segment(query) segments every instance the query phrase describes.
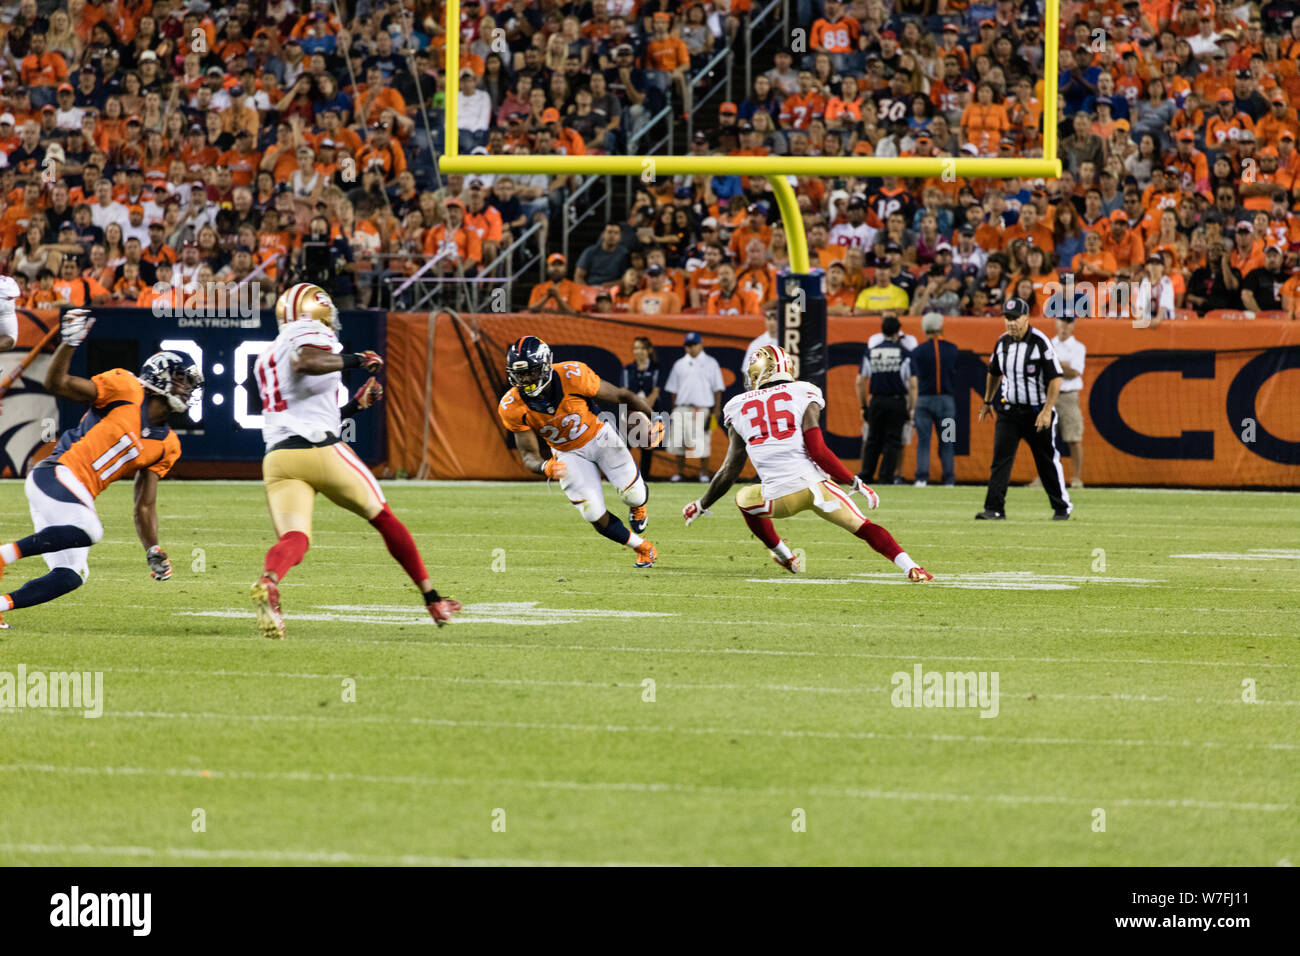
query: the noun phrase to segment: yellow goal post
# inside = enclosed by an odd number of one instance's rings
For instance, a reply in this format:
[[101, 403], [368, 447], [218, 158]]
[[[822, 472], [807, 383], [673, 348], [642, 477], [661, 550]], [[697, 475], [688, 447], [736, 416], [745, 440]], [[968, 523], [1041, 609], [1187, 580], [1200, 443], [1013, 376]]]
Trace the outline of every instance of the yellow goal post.
[[1057, 158], [1058, 94], [1059, 0], [1046, 0], [1042, 127], [1043, 158], [929, 157], [759, 157], [650, 155], [555, 156], [461, 155], [458, 150], [457, 98], [459, 87], [460, 0], [447, 0], [444, 77], [444, 151], [438, 162], [443, 173], [499, 175], [510, 174], [640, 176], [648, 171], [654, 176], [721, 175], [763, 176], [769, 181], [784, 224], [791, 271], [807, 274], [811, 268], [803, 221], [793, 189], [786, 176], [838, 176], [924, 178], [948, 176], [962, 178], [1060, 178], [1061, 162]]

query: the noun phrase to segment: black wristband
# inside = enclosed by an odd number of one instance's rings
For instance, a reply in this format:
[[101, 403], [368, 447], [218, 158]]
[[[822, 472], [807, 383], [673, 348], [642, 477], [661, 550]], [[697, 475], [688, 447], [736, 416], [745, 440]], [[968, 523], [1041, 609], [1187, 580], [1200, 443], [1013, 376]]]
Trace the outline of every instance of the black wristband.
[[362, 366], [362, 356], [358, 353], [348, 353], [343, 355], [342, 354], [343, 369], [354, 369]]

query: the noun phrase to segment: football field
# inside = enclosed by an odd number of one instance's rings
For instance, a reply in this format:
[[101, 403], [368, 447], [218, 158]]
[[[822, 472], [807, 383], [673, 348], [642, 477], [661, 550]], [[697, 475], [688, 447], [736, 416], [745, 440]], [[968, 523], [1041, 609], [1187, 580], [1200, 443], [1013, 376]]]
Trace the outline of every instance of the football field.
[[[1006, 523], [974, 522], [984, 489], [885, 487], [873, 515], [937, 580], [913, 585], [862, 542], [809, 514], [776, 525], [791, 546], [806, 551], [807, 574], [789, 576], [749, 534], [728, 497], [687, 530], [679, 512], [702, 486], [652, 484], [648, 533], [660, 551], [653, 570], [634, 570], [632, 553], [596, 536], [552, 485], [387, 483], [388, 500], [413, 531], [439, 590], [467, 605], [454, 624], [438, 630], [371, 527], [319, 499], [313, 547], [282, 588], [289, 638], [273, 643], [255, 636], [247, 593], [272, 538], [259, 483], [165, 481], [159, 489], [160, 537], [177, 570], [171, 582], [152, 582], [132, 526], [130, 489], [113, 487], [98, 501], [106, 539], [92, 550], [90, 581], [60, 602], [7, 615], [14, 628], [0, 633], [0, 676], [71, 671], [102, 673], [102, 697], [90, 706], [21, 707], [0, 713], [0, 864], [448, 864], [1267, 865], [1300, 861], [1300, 649], [1296, 591], [1300, 568], [1300, 513], [1295, 495], [1082, 489], [1071, 522], [1053, 522], [1042, 491], [1012, 488]], [[21, 483], [0, 482], [0, 539], [31, 532]], [[5, 591], [45, 570], [39, 557], [8, 568]]]

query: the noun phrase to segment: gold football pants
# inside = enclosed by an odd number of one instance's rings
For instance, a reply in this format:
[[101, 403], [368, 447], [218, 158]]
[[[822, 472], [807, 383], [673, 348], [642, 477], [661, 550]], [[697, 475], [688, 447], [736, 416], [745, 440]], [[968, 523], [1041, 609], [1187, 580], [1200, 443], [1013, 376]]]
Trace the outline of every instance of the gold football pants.
[[384, 507], [385, 499], [377, 481], [368, 469], [343, 442], [320, 447], [279, 449], [266, 454], [263, 463], [263, 473], [269, 509], [277, 537], [294, 530], [310, 537], [315, 493], [319, 492], [336, 504], [368, 520], [373, 519]]
[[819, 484], [823, 500], [827, 502], [838, 501], [840, 506], [831, 511], [826, 511], [817, 506], [816, 497], [810, 487], [769, 500], [763, 498], [760, 484], [755, 483], [744, 486], [735, 496], [737, 507], [751, 515], [776, 519], [789, 517], [810, 509], [821, 518], [838, 525], [854, 534], [867, 520], [848, 495], [832, 482], [824, 481]]

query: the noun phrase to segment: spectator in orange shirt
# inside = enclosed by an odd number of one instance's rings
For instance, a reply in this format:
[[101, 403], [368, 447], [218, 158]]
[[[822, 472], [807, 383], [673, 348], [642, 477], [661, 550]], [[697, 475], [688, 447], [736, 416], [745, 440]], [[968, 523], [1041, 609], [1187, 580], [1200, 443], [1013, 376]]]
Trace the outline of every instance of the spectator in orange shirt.
[[551, 106], [542, 111], [540, 118], [543, 127], [551, 133], [555, 152], [573, 156], [586, 155], [586, 146], [580, 134], [575, 130], [563, 125], [559, 111]]
[[764, 208], [756, 204], [748, 206], [745, 224], [734, 230], [731, 236], [728, 249], [733, 260], [741, 261], [745, 258], [744, 253], [752, 239], [758, 239], [766, 249], [771, 240], [772, 228], [766, 224]]
[[981, 82], [976, 90], [976, 101], [965, 108], [962, 114], [961, 127], [963, 142], [972, 143], [978, 147], [982, 155], [992, 155], [995, 146], [1011, 127], [1005, 108], [1002, 104], [994, 102], [995, 90], [991, 83]]
[[72, 256], [66, 256], [60, 266], [60, 277], [53, 284], [53, 289], [57, 296], [55, 305], [76, 307], [101, 305], [111, 299], [111, 294], [99, 281], [92, 277], [84, 277], [79, 274], [77, 259]]
[[1247, 115], [1236, 110], [1234, 94], [1225, 88], [1217, 93], [1217, 112], [1207, 122], [1205, 130], [1205, 141], [1208, 148], [1214, 150], [1225, 150], [1234, 156], [1237, 154], [1238, 142], [1245, 132], [1253, 132], [1253, 124]]
[[1118, 268], [1113, 256], [1103, 249], [1103, 241], [1101, 231], [1089, 230], [1084, 233], [1085, 250], [1075, 255], [1069, 269], [1075, 274], [1077, 280], [1081, 282], [1085, 281], [1094, 283], [1115, 278]]
[[485, 263], [493, 263], [499, 254], [503, 235], [503, 225], [500, 213], [493, 207], [486, 204], [486, 193], [482, 180], [477, 178], [471, 178], [468, 184], [468, 202], [465, 212], [465, 224], [479, 235]]
[[645, 76], [647, 85], [657, 90], [667, 99], [671, 87], [675, 86], [684, 115], [689, 115], [691, 107], [691, 92], [687, 75], [690, 63], [689, 51], [681, 37], [670, 33], [672, 17], [669, 13], [658, 11], [653, 14], [653, 34], [645, 49]]
[[[856, 291], [848, 287], [845, 283], [847, 273], [845, 263], [842, 259], [831, 262], [826, 272], [826, 294], [827, 314], [832, 315], [851, 315], [856, 301]], [[860, 254], [859, 250], [852, 250]]]
[[724, 262], [724, 251], [720, 244], [711, 241], [704, 247], [704, 263], [689, 274], [688, 291], [690, 306], [694, 311], [706, 307], [709, 295], [717, 288], [719, 280], [719, 268]]
[[1128, 215], [1121, 208], [1110, 214], [1110, 233], [1103, 242], [1103, 249], [1112, 256], [1116, 264], [1118, 274], [1127, 276], [1145, 263], [1145, 251], [1142, 241], [1130, 227]]
[[1257, 139], [1261, 146], [1277, 147], [1281, 133], [1285, 130], [1291, 132], [1293, 140], [1300, 131], [1300, 123], [1297, 123], [1295, 111], [1287, 109], [1287, 95], [1280, 89], [1274, 89], [1270, 97], [1271, 111], [1260, 118], [1255, 128]]
[[1053, 233], [1039, 222], [1040, 214], [1037, 206], [1030, 202], [1021, 205], [1017, 223], [1002, 233], [1002, 250], [1007, 251], [1014, 240], [1022, 238], [1029, 240], [1036, 246], [1043, 249], [1048, 253], [1054, 251], [1055, 246]]
[[782, 104], [779, 116], [779, 125], [784, 129], [807, 130], [815, 114], [825, 114], [827, 101], [825, 96], [819, 91], [813, 74], [807, 70], [801, 70], [798, 74], [799, 92], [786, 98]]
[[30, 53], [21, 60], [20, 77], [22, 85], [30, 95], [33, 109], [55, 104], [57, 87], [66, 81], [69, 74], [67, 62], [60, 52], [46, 50], [46, 34], [33, 31], [30, 35]]
[[824, 16], [813, 23], [809, 37], [809, 46], [813, 51], [824, 52], [830, 55], [835, 72], [850, 72], [855, 65], [861, 26], [856, 19], [844, 15], [844, 4], [838, 0], [826, 0]]
[[547, 258], [547, 272], [548, 280], [535, 286], [529, 298], [529, 312], [555, 312], [567, 314], [576, 314], [582, 311], [582, 289], [577, 283], [566, 278], [566, 259], [561, 253], [555, 253]]
[[1230, 265], [1244, 276], [1265, 264], [1262, 243], [1258, 242], [1254, 234], [1254, 226], [1248, 221], [1243, 219], [1236, 224], [1232, 251], [1229, 258]]
[[426, 255], [440, 257], [435, 269], [444, 274], [456, 274], [461, 268], [466, 275], [474, 275], [482, 261], [481, 243], [476, 232], [464, 225], [465, 206], [458, 198], [453, 197], [445, 201], [447, 223], [437, 225], [426, 231], [424, 239], [424, 251]]
[[646, 274], [647, 288], [632, 295], [628, 303], [629, 311], [635, 314], [676, 314], [682, 311], [681, 299], [668, 283], [664, 267], [656, 263], [647, 267]]
[[761, 313], [761, 303], [756, 293], [737, 284], [736, 270], [731, 264], [723, 262], [718, 268], [718, 287], [709, 294], [707, 301], [707, 314], [712, 316], [727, 315], [756, 315]]

